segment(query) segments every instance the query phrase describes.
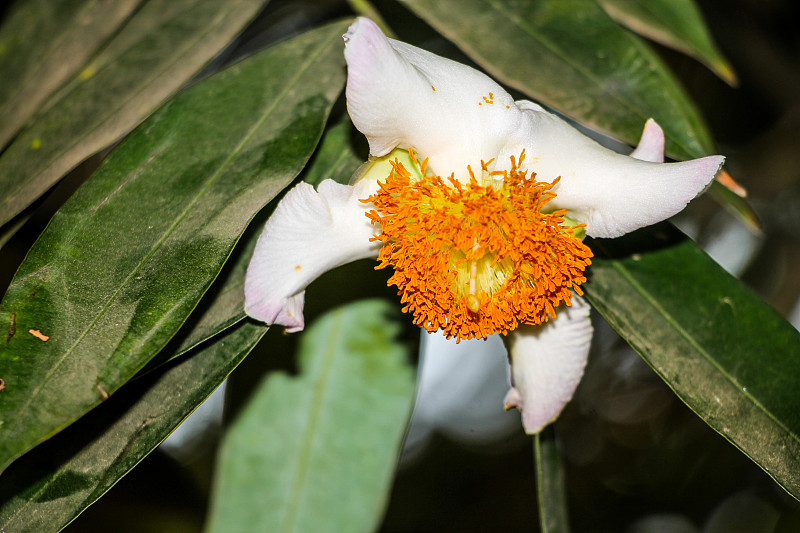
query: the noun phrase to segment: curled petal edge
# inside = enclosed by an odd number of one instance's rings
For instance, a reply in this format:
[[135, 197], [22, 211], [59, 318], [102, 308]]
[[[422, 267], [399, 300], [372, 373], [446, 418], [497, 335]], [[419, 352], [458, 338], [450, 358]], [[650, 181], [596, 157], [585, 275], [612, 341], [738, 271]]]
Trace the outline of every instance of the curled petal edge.
[[646, 122], [638, 145], [630, 155], [632, 158], [647, 162], [660, 163], [664, 163], [665, 137], [662, 129], [654, 119], [650, 118]]
[[336, 267], [363, 258], [376, 258], [381, 243], [369, 241], [376, 232], [364, 213], [371, 206], [358, 201], [371, 195], [371, 183], [367, 182], [353, 186], [340, 184], [332, 180], [324, 180], [315, 191], [312, 185], [301, 182], [289, 191], [280, 202], [266, 224], [259, 238], [245, 278], [245, 311], [248, 316], [267, 323], [286, 326], [288, 332], [301, 331], [304, 327], [303, 309], [305, 288], [323, 273]]
[[502, 150], [507, 140], [522, 123], [523, 115], [509, 94], [491, 78], [472, 68], [399, 41], [387, 38], [375, 23], [361, 16], [353, 23], [344, 36], [348, 74], [346, 92], [348, 111], [356, 128], [368, 138], [371, 156], [381, 157], [396, 147], [413, 149], [421, 159], [429, 158], [429, 169], [443, 176], [454, 174], [455, 178], [464, 181], [469, 179], [467, 164], [479, 169], [481, 159], [489, 160]]
[[[711, 156], [682, 162], [670, 163], [651, 162], [620, 154], [606, 148], [581, 133], [563, 120], [531, 102], [521, 101], [516, 103], [526, 115], [525, 127], [516, 132], [517, 144], [526, 148], [526, 169], [536, 173], [537, 180], [550, 182], [560, 177], [559, 182], [553, 190], [557, 196], [548, 204], [551, 209], [566, 209], [570, 217], [586, 224], [586, 233], [591, 237], [612, 238], [664, 220], [678, 213], [693, 199], [708, 187], [721, 170], [724, 160], [723, 156]], [[653, 122], [648, 124], [643, 135], [644, 147], [636, 156], [655, 158], [654, 148], [658, 148], [660, 128]]]
[[590, 306], [580, 297], [574, 294], [571, 306], [562, 305], [557, 311], [556, 318], [541, 325], [522, 325], [506, 337], [506, 344], [511, 362], [512, 386], [505, 398], [505, 409], [517, 408], [521, 411], [523, 426], [527, 434], [539, 433], [546, 425], [555, 420], [572, 397], [582, 377], [587, 360], [593, 331], [590, 318]]

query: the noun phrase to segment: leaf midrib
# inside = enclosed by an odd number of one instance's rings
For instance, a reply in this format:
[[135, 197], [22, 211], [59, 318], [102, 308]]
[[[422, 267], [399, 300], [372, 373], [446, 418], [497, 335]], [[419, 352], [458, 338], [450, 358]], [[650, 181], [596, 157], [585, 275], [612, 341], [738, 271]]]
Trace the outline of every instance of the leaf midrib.
[[298, 463], [289, 493], [290, 495], [286, 512], [280, 526], [279, 531], [283, 533], [288, 533], [294, 531], [303, 495], [303, 491], [312, 458], [313, 448], [324, 405], [324, 401], [333, 367], [337, 355], [341, 350], [339, 345], [342, 335], [342, 325], [346, 317], [346, 313], [339, 313], [333, 318], [330, 328], [330, 337], [326, 337], [325, 348], [320, 372], [314, 381], [314, 390], [312, 395], [310, 419], [303, 436], [302, 446], [298, 459]]
[[[166, 230], [162, 236], [122, 283], [119, 288], [109, 299], [95, 318], [70, 347], [55, 363], [39, 385], [28, 398], [21, 408], [17, 410], [17, 415], [16, 419], [0, 439], [0, 444], [7, 442], [8, 438], [24, 419], [23, 415], [44, 386], [49, 382], [55, 372], [106, 312], [122, 291], [153, 255], [173, 232], [219, 177], [224, 169], [258, 129], [275, 110], [296, 83], [309, 69], [319, 56], [325, 52], [329, 44], [334, 38], [321, 43], [315, 53], [311, 54], [289, 83], [286, 84], [282, 92], [275, 98], [269, 100], [270, 105], [262, 116], [250, 129], [229, 156], [220, 165], [216, 171], [172, 225]], [[107, 391], [112, 394], [115, 389]], [[14, 456], [8, 458], [13, 460]]]

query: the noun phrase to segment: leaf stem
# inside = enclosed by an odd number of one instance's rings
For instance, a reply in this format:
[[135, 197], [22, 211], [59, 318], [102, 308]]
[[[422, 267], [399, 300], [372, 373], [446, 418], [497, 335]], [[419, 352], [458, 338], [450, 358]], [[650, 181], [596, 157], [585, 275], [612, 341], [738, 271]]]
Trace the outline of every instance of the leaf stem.
[[534, 456], [536, 472], [538, 510], [541, 533], [569, 533], [564, 469], [554, 436], [551, 431], [552, 438], [542, 439], [541, 433], [534, 435]]

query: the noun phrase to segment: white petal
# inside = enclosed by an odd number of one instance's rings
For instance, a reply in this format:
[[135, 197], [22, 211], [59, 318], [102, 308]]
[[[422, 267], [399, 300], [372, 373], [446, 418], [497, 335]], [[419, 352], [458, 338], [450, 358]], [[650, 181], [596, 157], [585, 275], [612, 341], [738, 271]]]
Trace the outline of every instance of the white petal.
[[664, 163], [664, 151], [665, 139], [663, 131], [656, 121], [651, 118], [646, 121], [639, 143], [630, 156], [639, 160], [657, 163]]
[[709, 185], [721, 168], [724, 158], [715, 156], [685, 162], [664, 164], [640, 160], [659, 158], [661, 130], [653, 123], [645, 129], [641, 149], [633, 157], [620, 155], [601, 146], [537, 105], [526, 101], [512, 102], [510, 95], [488, 77], [468, 67], [403, 43], [386, 38], [371, 20], [359, 17], [345, 36], [348, 71], [347, 98], [349, 111], [354, 123], [369, 139], [372, 156], [382, 156], [397, 146], [415, 149], [421, 157], [430, 157], [429, 168], [444, 177], [452, 173], [462, 181], [468, 176], [466, 165], [479, 169], [480, 160], [495, 159], [493, 170], [508, 169], [510, 156], [518, 157], [525, 148], [527, 169], [536, 172], [540, 181], [551, 181], [560, 176], [556, 199], [548, 205], [553, 209], [566, 208], [572, 218], [587, 224], [586, 233], [594, 237], [615, 237], [673, 216]]
[[506, 408], [516, 407], [522, 411], [522, 421], [526, 433], [535, 434], [556, 418], [573, 395], [582, 376], [587, 360], [593, 331], [589, 316], [590, 308], [582, 298], [573, 295], [571, 307], [562, 305], [558, 310], [556, 318], [540, 326], [524, 325], [509, 333], [506, 340], [512, 365], [512, 388], [506, 396]]
[[246, 275], [245, 286], [245, 312], [252, 317], [270, 324], [285, 325], [289, 332], [301, 331], [304, 326], [303, 312], [304, 294], [306, 286], [326, 271], [354, 260], [377, 256], [381, 243], [369, 241], [377, 231], [365, 216], [365, 211], [373, 207], [358, 200], [372, 194], [367, 188], [370, 184], [351, 186], [342, 185], [331, 180], [324, 180], [315, 191], [312, 185], [301, 182], [287, 193], [268, 220], [258, 241]]
[[418, 48], [385, 37], [375, 23], [365, 18], [358, 18], [344, 36], [346, 44], [345, 57], [348, 65], [347, 96], [348, 111], [356, 127], [369, 139], [371, 155], [382, 156], [397, 146], [413, 148], [422, 158], [429, 157], [429, 168], [444, 177], [453, 172], [460, 180], [468, 176], [466, 165], [479, 170], [481, 159], [488, 161], [501, 151], [513, 131], [522, 125], [522, 113], [514, 104], [512, 97], [489, 77], [465, 65], [440, 57]]
[[554, 191], [558, 196], [547, 206], [553, 210], [564, 208], [572, 218], [587, 224], [586, 233], [593, 237], [616, 237], [642, 227], [656, 223], [675, 214], [710, 184], [722, 167], [724, 157], [714, 156], [677, 163], [656, 163], [643, 161], [608, 150], [584, 135], [556, 116], [529, 102], [521, 101], [516, 104], [523, 109], [526, 117], [525, 126], [517, 132], [518, 144], [526, 147], [526, 168], [536, 173], [539, 181], [551, 181], [560, 176], [561, 180]]

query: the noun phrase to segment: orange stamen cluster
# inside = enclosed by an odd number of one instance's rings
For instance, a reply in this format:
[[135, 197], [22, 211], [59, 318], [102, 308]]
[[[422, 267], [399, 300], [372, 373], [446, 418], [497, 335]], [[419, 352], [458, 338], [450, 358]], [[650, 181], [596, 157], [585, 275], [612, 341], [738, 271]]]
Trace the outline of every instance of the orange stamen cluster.
[[[441, 329], [448, 338], [464, 339], [484, 338], [495, 332], [506, 333], [521, 324], [540, 324], [555, 316], [555, 309], [561, 303], [570, 304], [571, 290], [582, 295], [579, 284], [585, 281], [584, 269], [591, 263], [592, 251], [572, 233], [578, 226], [564, 226], [564, 210], [546, 214], [540, 211], [556, 195], [551, 190], [556, 183], [537, 182], [518, 166], [512, 156], [510, 171], [488, 172], [488, 163], [482, 163], [483, 176], [488, 177], [488, 185], [480, 184], [470, 169], [471, 180], [465, 186], [450, 176], [446, 182], [438, 176], [424, 176], [416, 181], [399, 161], [392, 162], [393, 172], [380, 186], [378, 192], [364, 200], [376, 207], [366, 214], [372, 222], [381, 224], [381, 234], [374, 238], [382, 242], [377, 269], [393, 266], [394, 273], [387, 283], [398, 287], [404, 312], [413, 313], [415, 323], [431, 332]], [[501, 178], [503, 183], [493, 183], [493, 178]]]

